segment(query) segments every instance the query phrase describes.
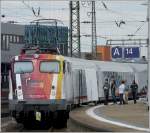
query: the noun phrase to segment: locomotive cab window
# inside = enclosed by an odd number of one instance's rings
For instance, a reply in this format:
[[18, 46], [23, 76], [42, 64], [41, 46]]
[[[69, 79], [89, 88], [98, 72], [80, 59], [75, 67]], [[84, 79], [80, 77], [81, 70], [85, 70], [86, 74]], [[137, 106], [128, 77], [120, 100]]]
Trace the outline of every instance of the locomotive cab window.
[[56, 61], [44, 61], [40, 63], [40, 71], [42, 72], [55, 73], [59, 73], [60, 71], [60, 62]]
[[14, 73], [20, 74], [25, 73], [29, 73], [33, 71], [33, 66], [32, 62], [26, 62], [28, 61], [24, 62], [22, 61], [20, 62], [15, 62], [14, 65]]

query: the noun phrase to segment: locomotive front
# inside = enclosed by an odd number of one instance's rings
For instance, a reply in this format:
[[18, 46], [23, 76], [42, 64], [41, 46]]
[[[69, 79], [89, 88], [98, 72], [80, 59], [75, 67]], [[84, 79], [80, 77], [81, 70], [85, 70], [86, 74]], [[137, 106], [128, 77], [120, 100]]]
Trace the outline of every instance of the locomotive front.
[[59, 125], [63, 126], [66, 125], [68, 114], [65, 96], [65, 91], [63, 87], [63, 81], [64, 73], [63, 69], [64, 65], [64, 61], [63, 56], [50, 54], [31, 54], [29, 55], [25, 54], [21, 54], [23, 55], [15, 56], [12, 60], [11, 65], [11, 69], [9, 77], [10, 81], [9, 89], [9, 107], [11, 114], [16, 120], [17, 122], [22, 123], [25, 125], [28, 124], [33, 124], [34, 122], [38, 122], [42, 124], [49, 125], [57, 126]]

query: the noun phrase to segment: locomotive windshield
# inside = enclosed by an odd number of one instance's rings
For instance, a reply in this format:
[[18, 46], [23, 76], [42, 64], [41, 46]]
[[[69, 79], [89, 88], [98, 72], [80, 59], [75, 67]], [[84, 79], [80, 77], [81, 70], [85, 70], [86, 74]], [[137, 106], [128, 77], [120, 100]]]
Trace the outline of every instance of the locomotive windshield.
[[25, 73], [29, 73], [33, 71], [33, 66], [32, 62], [27, 61], [29, 62], [25, 61], [27, 62], [20, 61], [22, 62], [15, 62], [14, 65], [14, 73], [19, 73], [17, 74]]
[[57, 73], [61, 72], [60, 71], [60, 63], [57, 61], [44, 61], [40, 63], [40, 71], [43, 72]]

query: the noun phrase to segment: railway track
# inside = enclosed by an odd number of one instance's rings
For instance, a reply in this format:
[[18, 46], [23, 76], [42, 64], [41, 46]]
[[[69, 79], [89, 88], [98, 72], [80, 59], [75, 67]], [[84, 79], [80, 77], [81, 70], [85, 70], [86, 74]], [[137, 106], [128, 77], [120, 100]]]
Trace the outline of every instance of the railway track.
[[81, 130], [81, 127], [80, 127], [73, 122], [69, 119], [67, 123], [67, 128], [57, 128], [51, 127], [48, 129], [28, 129], [26, 128], [21, 124], [16, 123], [14, 120], [11, 122], [7, 122], [10, 123], [4, 126], [6, 127], [2, 127], [2, 131], [5, 132], [11, 132], [9, 131], [14, 132], [73, 132], [78, 130], [79, 131], [84, 131], [83, 129]]
[[12, 123], [2, 128], [2, 131], [5, 132], [11, 132], [9, 131], [14, 132], [69, 132], [70, 131], [69, 128], [55, 128], [51, 127], [48, 129], [41, 129], [43, 128], [39, 129], [35, 129], [25, 128], [22, 124]]
[[[7, 118], [4, 122], [4, 120], [2, 121], [2, 125], [6, 125], [4, 126], [2, 126], [2, 131], [5, 132], [89, 132], [96, 131], [94, 130], [90, 128], [89, 128], [83, 124], [78, 122], [79, 121], [74, 120], [70, 115], [70, 117], [67, 122], [67, 128], [57, 128], [51, 127], [48, 129], [34, 129], [26, 128], [21, 124], [19, 124], [12, 118], [10, 116], [8, 120]], [[88, 108], [88, 106], [86, 105], [84, 105], [83, 108]]]
[[33, 130], [22, 128], [24, 129], [20, 129], [20, 132], [69, 132], [67, 128], [57, 129], [52, 127], [47, 130], [41, 130], [43, 129], [37, 130]]

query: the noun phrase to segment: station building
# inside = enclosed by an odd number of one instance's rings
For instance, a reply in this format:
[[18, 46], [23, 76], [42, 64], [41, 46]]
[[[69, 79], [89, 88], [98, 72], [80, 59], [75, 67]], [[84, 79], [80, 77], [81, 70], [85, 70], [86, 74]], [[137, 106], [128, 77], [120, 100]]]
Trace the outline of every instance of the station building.
[[10, 65], [9, 61], [10, 62], [11, 57], [19, 54], [21, 49], [24, 45], [25, 44], [24, 41], [24, 25], [13, 24], [9, 23], [1, 23], [1, 88], [3, 89], [8, 88], [8, 70]]

